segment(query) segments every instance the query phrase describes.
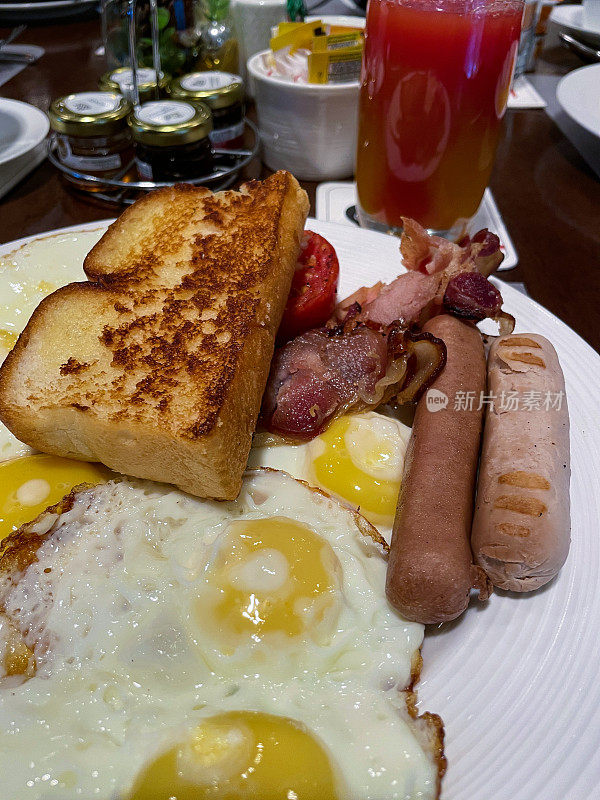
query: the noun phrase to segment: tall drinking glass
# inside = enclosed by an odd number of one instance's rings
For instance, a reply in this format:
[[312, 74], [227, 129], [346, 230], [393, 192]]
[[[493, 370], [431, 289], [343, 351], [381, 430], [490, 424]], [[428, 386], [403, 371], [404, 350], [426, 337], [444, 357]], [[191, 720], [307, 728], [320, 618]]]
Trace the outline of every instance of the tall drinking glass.
[[519, 39], [523, 9], [523, 0], [369, 0], [360, 98], [357, 164], [358, 213], [362, 226], [400, 232], [402, 215], [414, 218], [431, 232], [451, 237], [460, 233], [466, 221], [476, 213], [491, 172], [509, 91]]

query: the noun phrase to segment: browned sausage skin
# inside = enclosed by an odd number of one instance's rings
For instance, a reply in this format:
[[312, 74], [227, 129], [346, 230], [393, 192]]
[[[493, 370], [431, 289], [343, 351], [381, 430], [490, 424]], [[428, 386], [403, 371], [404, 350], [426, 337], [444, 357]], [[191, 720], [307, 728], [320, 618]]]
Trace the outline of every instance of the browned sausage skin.
[[570, 543], [569, 467], [569, 421], [563, 376], [554, 347], [542, 336], [527, 333], [501, 337], [495, 341], [490, 350], [488, 365], [489, 396], [495, 400], [487, 408], [475, 513], [473, 522], [472, 545], [475, 559], [484, 569], [496, 587], [521, 592], [535, 590], [555, 576], [566, 559]]
[[[438, 623], [454, 619], [467, 608], [471, 586], [478, 586], [481, 598], [488, 595], [488, 583], [481, 569], [473, 565], [469, 541], [473, 509], [473, 498], [482, 424], [481, 393], [485, 391], [486, 365], [482, 338], [476, 327], [450, 316], [440, 315], [425, 324], [423, 329], [444, 340], [447, 348], [447, 362], [445, 368], [418, 403], [406, 458], [388, 565], [386, 591], [390, 603], [407, 619], [423, 623]], [[448, 398], [446, 406], [433, 410], [433, 399], [441, 393]]]

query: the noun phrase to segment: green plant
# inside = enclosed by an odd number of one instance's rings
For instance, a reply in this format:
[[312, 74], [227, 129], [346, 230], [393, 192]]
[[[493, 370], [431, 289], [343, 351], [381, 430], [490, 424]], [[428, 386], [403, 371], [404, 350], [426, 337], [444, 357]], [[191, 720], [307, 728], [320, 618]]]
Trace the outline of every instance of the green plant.
[[206, 15], [209, 20], [219, 22], [225, 20], [229, 13], [230, 0], [206, 0]]
[[[184, 66], [186, 59], [186, 52], [178, 43], [176, 28], [171, 25], [171, 13], [168, 8], [160, 7], [158, 11], [159, 49], [162, 70], [172, 75], [177, 74]], [[140, 63], [145, 66], [153, 66], [152, 39], [148, 36], [139, 38]], [[149, 19], [143, 28], [150, 28]]]

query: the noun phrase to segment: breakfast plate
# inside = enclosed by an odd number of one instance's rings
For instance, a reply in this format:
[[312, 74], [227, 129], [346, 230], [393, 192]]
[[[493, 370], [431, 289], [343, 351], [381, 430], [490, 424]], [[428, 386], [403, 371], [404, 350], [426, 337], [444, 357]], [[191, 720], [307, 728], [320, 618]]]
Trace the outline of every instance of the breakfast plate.
[[584, 22], [584, 10], [582, 5], [561, 4], [552, 9], [549, 19], [560, 28], [583, 42], [593, 47], [600, 47], [600, 31], [590, 29]]
[[[554, 343], [564, 371], [571, 421], [572, 477], [571, 481], [572, 543], [569, 559], [559, 575], [545, 587], [529, 596], [497, 591], [483, 607], [474, 603], [458, 622], [428, 629], [423, 648], [424, 665], [419, 686], [419, 709], [439, 713], [445, 723], [448, 769], [441, 788], [443, 800], [533, 800], [576, 800], [600, 795], [600, 773], [595, 755], [600, 734], [600, 685], [597, 679], [596, 631], [600, 617], [600, 543], [597, 532], [600, 509], [600, 470], [596, 455], [600, 448], [597, 414], [600, 395], [600, 358], [580, 337], [545, 309], [499, 280], [505, 309], [517, 318], [517, 331], [541, 333]], [[17, 320], [18, 296], [27, 295], [35, 307], [41, 295], [67, 282], [84, 279], [81, 263], [84, 253], [97, 241], [108, 222], [95, 222], [0, 246], [0, 331], [11, 321], [13, 334], [24, 325], [31, 309], [23, 309], [22, 322]], [[349, 294], [362, 285], [394, 279], [400, 270], [397, 238], [309, 219], [306, 227], [321, 234], [335, 246], [340, 262], [340, 297]], [[22, 245], [39, 242], [32, 257]], [[22, 275], [15, 281], [15, 271], [22, 268]]]
[[35, 107], [20, 101], [0, 97], [0, 165], [6, 164], [33, 150], [43, 142], [49, 130], [49, 122], [47, 116]]
[[598, 82], [600, 78], [600, 64], [595, 64], [572, 71], [561, 79], [557, 86], [556, 95], [558, 101], [566, 113], [576, 122], [595, 136], [600, 136], [600, 96], [598, 92]]

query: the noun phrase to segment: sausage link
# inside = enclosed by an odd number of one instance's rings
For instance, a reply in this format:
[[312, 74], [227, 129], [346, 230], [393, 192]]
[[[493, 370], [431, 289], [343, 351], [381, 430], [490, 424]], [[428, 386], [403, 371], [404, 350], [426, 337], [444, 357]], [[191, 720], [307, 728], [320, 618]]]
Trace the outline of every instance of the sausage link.
[[537, 589], [555, 576], [566, 559], [570, 544], [569, 461], [569, 421], [563, 376], [554, 347], [544, 337], [534, 334], [521, 334], [501, 337], [491, 346], [488, 363], [489, 398], [495, 401], [487, 409], [475, 514], [472, 532], [472, 545], [475, 558], [496, 587], [521, 592]]
[[[487, 596], [487, 583], [480, 568], [474, 567], [469, 542], [473, 509], [473, 498], [483, 414], [480, 408], [480, 394], [485, 388], [486, 364], [482, 339], [478, 329], [451, 316], [441, 315], [430, 320], [423, 329], [444, 340], [447, 350], [447, 365], [417, 405], [411, 439], [408, 447], [387, 572], [386, 593], [391, 603], [405, 618], [423, 623], [437, 623], [454, 619], [467, 608], [471, 586], [480, 587], [480, 596]], [[433, 400], [441, 393], [448, 398], [446, 407], [434, 410]]]

